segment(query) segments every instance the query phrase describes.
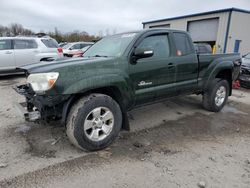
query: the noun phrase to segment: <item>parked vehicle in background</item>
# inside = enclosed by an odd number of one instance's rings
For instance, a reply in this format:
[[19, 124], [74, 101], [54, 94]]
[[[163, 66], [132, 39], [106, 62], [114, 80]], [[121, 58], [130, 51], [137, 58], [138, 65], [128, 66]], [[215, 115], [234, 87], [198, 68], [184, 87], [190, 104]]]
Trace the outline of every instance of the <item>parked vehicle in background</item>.
[[59, 47], [61, 47], [61, 48], [67, 44], [69, 43], [66, 42], [61, 42], [60, 44], [59, 42]]
[[209, 111], [218, 112], [223, 108], [232, 92], [232, 81], [239, 77], [241, 61], [241, 54], [196, 54], [191, 38], [187, 32], [165, 29], [151, 29], [135, 32], [129, 32], [106, 37], [97, 42], [84, 54], [85, 58], [71, 59], [21, 67], [28, 74], [27, 83], [16, 87], [16, 91], [26, 97], [26, 101], [23, 105], [28, 108], [19, 107], [24, 110], [24, 116], [27, 121], [47, 121], [61, 120], [62, 124], [66, 126], [68, 137], [73, 144], [81, 149], [98, 150], [109, 146], [117, 136], [121, 128], [129, 130], [127, 112], [136, 107], [157, 102], [164, 99], [180, 95], [195, 94], [203, 94], [203, 107]]
[[212, 54], [212, 48], [210, 44], [204, 43], [194, 43], [195, 51], [196, 49], [197, 54]]
[[239, 79], [240, 81], [240, 85], [243, 87], [250, 89], [250, 53], [246, 54], [245, 57], [244, 55], [242, 59], [241, 72]]
[[22, 66], [29, 64], [37, 63], [41, 61], [49, 61], [61, 58], [63, 58], [63, 53], [61, 48], [59, 48], [57, 41], [52, 38], [48, 37], [40, 37], [42, 38], [36, 37], [0, 37], [0, 73], [7, 73], [16, 72], [16, 68]]
[[90, 46], [86, 46], [73, 54], [73, 57], [83, 57], [83, 54], [93, 45], [88, 45]]
[[69, 43], [62, 47], [63, 48], [63, 52], [64, 56], [71, 57], [75, 54], [73, 53], [80, 52], [78, 51], [85, 47], [91, 45], [95, 44], [92, 42], [72, 42], [74, 43]]

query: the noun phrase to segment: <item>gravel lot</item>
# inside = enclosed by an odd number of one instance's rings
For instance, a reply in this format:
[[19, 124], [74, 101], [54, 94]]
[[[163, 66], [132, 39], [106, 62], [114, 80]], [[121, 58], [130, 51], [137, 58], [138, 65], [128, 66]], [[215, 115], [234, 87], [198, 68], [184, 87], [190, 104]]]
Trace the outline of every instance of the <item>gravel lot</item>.
[[63, 127], [56, 124], [42, 125], [27, 123], [19, 116], [14, 106], [14, 102], [20, 102], [25, 100], [10, 87], [26, 81], [23, 76], [6, 76], [0, 78], [0, 89], [1, 93], [0, 108], [0, 187], [99, 187], [193, 187], [230, 187], [250, 188], [250, 120], [249, 116], [250, 110], [250, 91], [244, 90], [235, 90], [226, 107], [219, 113], [211, 113], [201, 109], [201, 96], [192, 96], [175, 98], [168, 101], [137, 109], [129, 113], [132, 132], [122, 132], [116, 142], [110, 147], [102, 151], [89, 153], [78, 150], [69, 143]]

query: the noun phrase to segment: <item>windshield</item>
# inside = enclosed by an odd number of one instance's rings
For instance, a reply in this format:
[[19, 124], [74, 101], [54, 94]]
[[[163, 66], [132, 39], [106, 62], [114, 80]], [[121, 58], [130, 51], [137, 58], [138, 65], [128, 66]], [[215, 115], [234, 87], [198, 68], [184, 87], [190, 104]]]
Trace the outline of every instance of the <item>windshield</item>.
[[249, 53], [245, 56], [244, 57], [244, 58], [249, 59], [250, 59], [250, 53]]
[[99, 41], [86, 51], [85, 55], [84, 55], [85, 57], [94, 56], [109, 56], [118, 57], [122, 55], [127, 47], [130, 43], [135, 37], [137, 33], [128, 33], [126, 34], [120, 34], [107, 37], [106, 37]]
[[90, 45], [83, 47], [81, 50], [85, 52], [87, 50], [92, 46]]
[[61, 48], [66, 49], [72, 46], [72, 43], [69, 43], [65, 45]]

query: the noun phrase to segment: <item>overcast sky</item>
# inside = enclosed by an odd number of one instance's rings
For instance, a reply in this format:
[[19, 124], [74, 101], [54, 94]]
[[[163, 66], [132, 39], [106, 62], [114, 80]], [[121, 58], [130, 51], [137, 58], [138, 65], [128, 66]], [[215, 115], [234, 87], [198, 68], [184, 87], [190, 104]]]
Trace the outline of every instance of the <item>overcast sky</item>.
[[147, 21], [194, 13], [232, 7], [240, 8], [250, 10], [250, 0], [186, 0], [115, 0], [39, 0], [0, 0], [0, 24], [6, 26], [12, 23], [20, 23], [26, 28], [32, 29], [37, 32], [42, 31], [53, 31], [56, 26], [61, 32], [67, 32], [75, 30], [85, 31], [91, 34], [98, 35], [102, 31], [104, 35], [108, 30], [111, 35], [114, 32], [120, 32], [142, 28], [142, 22]]

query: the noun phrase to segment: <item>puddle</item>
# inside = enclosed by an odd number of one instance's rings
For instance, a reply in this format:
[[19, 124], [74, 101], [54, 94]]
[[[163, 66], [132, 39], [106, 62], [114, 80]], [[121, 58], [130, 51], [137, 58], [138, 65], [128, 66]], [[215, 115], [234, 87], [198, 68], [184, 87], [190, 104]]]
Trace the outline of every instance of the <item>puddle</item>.
[[248, 115], [248, 113], [243, 112], [233, 107], [227, 106], [225, 106], [222, 110], [221, 112], [226, 113], [232, 113], [237, 114]]
[[36, 140], [28, 138], [27, 136], [26, 138], [27, 144], [30, 146], [26, 149], [26, 153], [32, 154], [30, 155], [33, 156], [41, 158], [56, 158], [56, 150], [52, 150], [48, 148], [48, 144], [40, 145], [39, 146], [36, 142]]

